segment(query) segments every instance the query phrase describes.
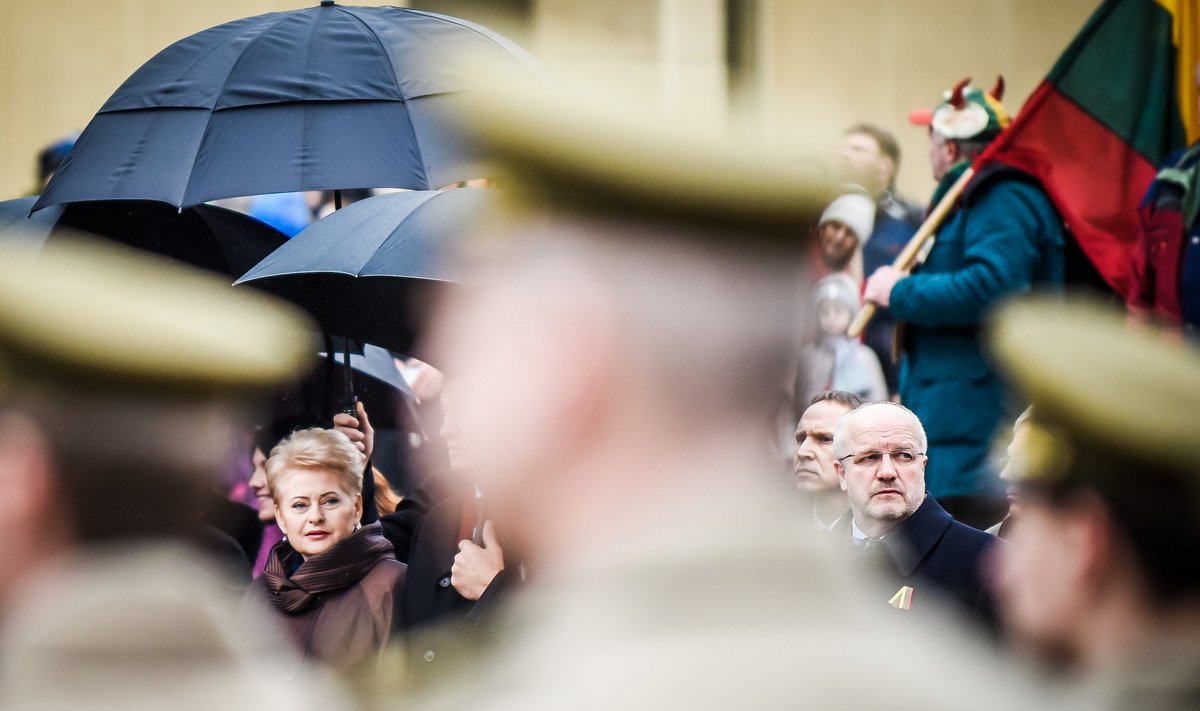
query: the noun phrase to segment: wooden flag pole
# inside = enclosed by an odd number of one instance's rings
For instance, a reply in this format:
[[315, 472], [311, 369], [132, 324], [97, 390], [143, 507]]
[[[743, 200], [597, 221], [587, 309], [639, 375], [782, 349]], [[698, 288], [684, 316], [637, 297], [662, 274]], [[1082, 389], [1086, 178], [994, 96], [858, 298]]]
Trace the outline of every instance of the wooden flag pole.
[[[933, 239], [935, 232], [974, 174], [974, 167], [968, 167], [942, 198], [893, 262], [893, 267], [904, 272], [910, 271], [915, 265], [916, 259]], [[875, 304], [869, 303], [862, 307], [846, 333], [852, 338], [857, 338], [876, 313], [877, 308]]]

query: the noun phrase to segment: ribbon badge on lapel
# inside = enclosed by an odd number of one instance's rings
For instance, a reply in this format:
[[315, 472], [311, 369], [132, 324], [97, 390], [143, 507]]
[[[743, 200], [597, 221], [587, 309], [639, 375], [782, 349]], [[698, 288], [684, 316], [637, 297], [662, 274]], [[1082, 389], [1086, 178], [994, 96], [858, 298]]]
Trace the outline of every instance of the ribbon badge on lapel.
[[914, 589], [909, 586], [902, 586], [889, 601], [889, 604], [897, 609], [906, 610], [910, 609]]

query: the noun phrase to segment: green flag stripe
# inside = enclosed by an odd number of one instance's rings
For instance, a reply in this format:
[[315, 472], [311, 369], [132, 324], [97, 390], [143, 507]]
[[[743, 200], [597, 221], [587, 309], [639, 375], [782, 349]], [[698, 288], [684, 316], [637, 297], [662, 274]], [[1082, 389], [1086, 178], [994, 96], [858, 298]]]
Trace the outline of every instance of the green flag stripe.
[[1175, 52], [1171, 41], [1172, 21], [1170, 13], [1153, 0], [1107, 0], [1093, 15], [1047, 76], [1062, 94], [1070, 98], [1154, 165], [1162, 164], [1174, 146], [1186, 144], [1185, 131], [1177, 104], [1175, 80]]

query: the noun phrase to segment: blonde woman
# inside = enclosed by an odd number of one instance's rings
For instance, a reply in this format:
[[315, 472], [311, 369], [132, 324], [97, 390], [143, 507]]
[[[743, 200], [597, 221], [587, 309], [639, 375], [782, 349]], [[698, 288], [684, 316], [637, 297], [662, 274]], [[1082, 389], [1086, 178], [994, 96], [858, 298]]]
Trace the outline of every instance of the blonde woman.
[[339, 431], [315, 428], [296, 432], [274, 447], [266, 464], [266, 475], [274, 506], [276, 521], [285, 538], [271, 550], [263, 575], [252, 585], [247, 598], [262, 604], [290, 634], [304, 656], [336, 666], [352, 666], [374, 655], [387, 643], [396, 615], [407, 568], [395, 559], [392, 545], [381, 535], [379, 523], [361, 527], [364, 456], [352, 442]]

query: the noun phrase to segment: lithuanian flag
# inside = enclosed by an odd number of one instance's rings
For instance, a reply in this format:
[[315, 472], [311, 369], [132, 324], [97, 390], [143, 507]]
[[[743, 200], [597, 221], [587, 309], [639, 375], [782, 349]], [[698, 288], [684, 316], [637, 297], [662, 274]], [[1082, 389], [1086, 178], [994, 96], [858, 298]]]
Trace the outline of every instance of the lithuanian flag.
[[1088, 260], [1118, 294], [1126, 294], [1130, 279], [1130, 250], [1135, 237], [1136, 207], [1160, 165], [1171, 152], [1200, 139], [1196, 71], [1200, 58], [1200, 0], [1105, 0], [1087, 22], [1002, 136], [976, 161], [977, 169], [993, 159], [1022, 169], [1040, 179]]

